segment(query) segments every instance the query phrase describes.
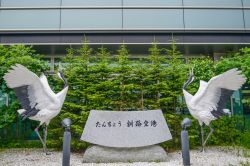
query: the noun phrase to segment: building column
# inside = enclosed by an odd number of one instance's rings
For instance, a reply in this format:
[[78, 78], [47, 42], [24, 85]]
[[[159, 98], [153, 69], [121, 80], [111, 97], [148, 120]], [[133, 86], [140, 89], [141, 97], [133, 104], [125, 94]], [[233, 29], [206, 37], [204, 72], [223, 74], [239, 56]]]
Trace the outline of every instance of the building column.
[[225, 53], [218, 53], [214, 52], [213, 55], [213, 56], [214, 61], [218, 61], [222, 58], [221, 57], [225, 55]]
[[56, 59], [52, 56], [50, 59], [50, 71], [53, 72], [54, 72], [55, 60]]

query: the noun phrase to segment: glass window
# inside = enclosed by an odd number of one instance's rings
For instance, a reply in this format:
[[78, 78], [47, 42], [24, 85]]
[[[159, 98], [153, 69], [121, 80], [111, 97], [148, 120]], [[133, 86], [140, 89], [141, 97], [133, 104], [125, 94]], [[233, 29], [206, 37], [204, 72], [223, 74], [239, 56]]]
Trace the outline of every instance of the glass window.
[[123, 0], [123, 5], [126, 6], [182, 6], [182, 0]]
[[244, 10], [245, 20], [245, 24], [246, 28], [250, 28], [250, 10]]
[[243, 0], [243, 3], [244, 7], [250, 7], [250, 0]]
[[0, 10], [0, 20], [1, 24], [0, 25], [0, 29], [57, 29], [59, 28], [60, 18], [60, 11], [58, 10]]
[[214, 29], [219, 28], [217, 29], [224, 28], [229, 29], [244, 28], [243, 17], [242, 10], [229, 10], [203, 9], [185, 9], [184, 14], [185, 12], [185, 27], [188, 28], [203, 28], [207, 29], [211, 28]]
[[62, 0], [1, 0], [1, 6], [4, 7], [32, 7], [36, 6], [40, 7], [45, 6], [60, 6], [60, 1]]
[[184, 0], [184, 6], [206, 6], [223, 7], [242, 7], [242, 5], [241, 0]]
[[120, 9], [75, 9], [73, 10], [69, 9], [66, 9], [62, 10], [62, 17], [61, 26], [62, 28], [71, 29], [76, 29], [95, 28], [122, 28], [122, 10]]
[[65, 6], [121, 6], [122, 4], [122, 0], [62, 0], [62, 5]]
[[124, 9], [124, 28], [183, 28], [183, 10], [179, 9], [130, 9]]

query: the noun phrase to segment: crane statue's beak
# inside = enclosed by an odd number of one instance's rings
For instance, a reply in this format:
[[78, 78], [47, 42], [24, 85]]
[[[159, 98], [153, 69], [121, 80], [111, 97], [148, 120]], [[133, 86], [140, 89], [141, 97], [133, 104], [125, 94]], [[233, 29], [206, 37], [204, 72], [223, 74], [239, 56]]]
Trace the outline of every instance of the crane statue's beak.
[[194, 76], [193, 67], [189, 69], [189, 78], [191, 79], [190, 82], [190, 83], [194, 81]]
[[189, 68], [189, 77], [193, 76], [194, 75], [193, 72], [193, 67], [191, 68]]
[[189, 74], [193, 76], [194, 75], [193, 68], [193, 67], [189, 69]]
[[65, 87], [68, 86], [67, 80], [65, 79], [64, 75], [60, 70], [57, 74], [60, 79], [64, 81], [64, 85]]

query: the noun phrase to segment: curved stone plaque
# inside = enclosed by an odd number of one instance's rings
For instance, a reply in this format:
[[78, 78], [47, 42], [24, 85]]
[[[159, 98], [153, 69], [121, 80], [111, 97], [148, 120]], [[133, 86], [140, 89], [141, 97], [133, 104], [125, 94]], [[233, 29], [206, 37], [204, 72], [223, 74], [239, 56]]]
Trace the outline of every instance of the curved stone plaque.
[[95, 144], [110, 147], [139, 147], [152, 145], [156, 144], [172, 139], [172, 137], [168, 127], [161, 110], [139, 111], [103, 111], [91, 110], [91, 111], [81, 137], [81, 140]]

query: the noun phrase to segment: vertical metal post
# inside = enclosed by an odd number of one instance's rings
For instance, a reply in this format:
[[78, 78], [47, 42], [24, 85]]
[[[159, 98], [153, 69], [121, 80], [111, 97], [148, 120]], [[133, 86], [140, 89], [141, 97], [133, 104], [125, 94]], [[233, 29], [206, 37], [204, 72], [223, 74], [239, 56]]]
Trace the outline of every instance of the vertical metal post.
[[6, 98], [5, 103], [6, 106], [9, 107], [9, 94], [7, 93], [5, 93]]
[[230, 99], [231, 113], [231, 115], [234, 115], [234, 104], [233, 97], [231, 95]]
[[185, 118], [182, 122], [181, 127], [182, 125], [181, 138], [182, 154], [183, 161], [183, 165], [186, 166], [190, 166], [190, 156], [189, 147], [189, 143], [188, 130], [187, 132], [186, 128], [191, 126], [191, 120], [187, 118]]
[[70, 166], [70, 154], [71, 150], [70, 146], [71, 140], [71, 134], [70, 130], [71, 120], [67, 118], [63, 120], [62, 123], [62, 124], [65, 129], [64, 133], [63, 148], [63, 153], [62, 166]]
[[186, 166], [190, 166], [190, 159], [189, 146], [188, 131], [184, 130], [182, 130], [181, 135], [181, 139], [182, 151], [183, 165]]

